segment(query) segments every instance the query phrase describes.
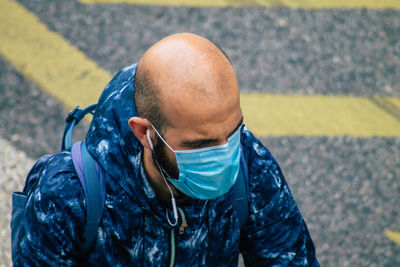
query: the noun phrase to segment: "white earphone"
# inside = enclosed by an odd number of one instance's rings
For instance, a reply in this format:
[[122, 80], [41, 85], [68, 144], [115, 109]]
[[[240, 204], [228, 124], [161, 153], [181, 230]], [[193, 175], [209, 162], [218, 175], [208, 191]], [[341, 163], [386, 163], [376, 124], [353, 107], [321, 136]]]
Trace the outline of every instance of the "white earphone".
[[152, 141], [150, 137], [150, 131], [149, 127], [146, 131], [146, 135], [151, 149], [152, 151], [154, 148], [154, 146]]
[[[163, 172], [157, 161], [155, 161], [159, 169], [164, 181], [168, 188], [170, 192], [171, 196], [171, 201], [173, 213], [175, 221], [175, 223], [172, 223], [168, 215], [168, 209], [166, 212], [166, 216], [168, 221], [171, 226], [175, 226], [178, 222], [178, 214], [177, 210], [176, 203], [173, 193], [168, 183], [167, 182]], [[146, 134], [151, 150], [154, 150], [154, 146], [152, 141], [150, 137], [150, 129], [148, 129], [146, 130]]]

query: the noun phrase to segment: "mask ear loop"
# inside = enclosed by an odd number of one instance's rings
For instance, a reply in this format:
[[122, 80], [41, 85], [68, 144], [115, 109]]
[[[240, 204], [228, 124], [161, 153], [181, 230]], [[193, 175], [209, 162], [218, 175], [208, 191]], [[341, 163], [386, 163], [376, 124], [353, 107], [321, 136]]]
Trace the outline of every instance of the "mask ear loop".
[[[159, 169], [164, 181], [168, 188], [170, 192], [171, 196], [171, 202], [173, 210], [174, 220], [175, 218], [175, 223], [172, 223], [169, 217], [168, 213], [169, 207], [166, 211], [166, 214], [167, 220], [171, 227], [172, 226], [176, 226], [178, 222], [178, 214], [177, 210], [176, 203], [172, 190], [167, 182], [167, 181], [164, 175], [163, 170], [158, 163], [158, 161], [156, 160], [154, 160], [156, 164]], [[154, 146], [152, 141], [150, 137], [150, 131], [151, 130], [147, 129], [146, 134], [152, 152], [154, 152]]]

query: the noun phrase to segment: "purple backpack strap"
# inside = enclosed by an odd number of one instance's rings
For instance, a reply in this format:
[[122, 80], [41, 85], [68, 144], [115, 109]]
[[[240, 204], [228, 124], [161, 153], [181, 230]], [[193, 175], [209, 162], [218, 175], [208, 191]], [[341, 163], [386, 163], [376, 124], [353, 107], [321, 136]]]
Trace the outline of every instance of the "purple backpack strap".
[[85, 199], [87, 196], [87, 194], [86, 181], [84, 172], [83, 163], [81, 151], [81, 147], [82, 141], [78, 142], [73, 145], [71, 150], [72, 154], [72, 158], [74, 165], [75, 169], [77, 173], [83, 188], [85, 195]]
[[86, 144], [83, 142], [78, 142], [73, 145], [71, 150], [73, 162], [85, 195], [87, 210], [87, 221], [84, 234], [84, 242], [81, 255], [82, 257], [86, 257], [96, 241], [97, 233], [104, 208], [105, 196], [105, 184], [104, 173], [101, 168], [89, 153], [86, 148]]
[[[86, 196], [87, 196], [86, 187], [86, 179], [84, 169], [81, 149], [82, 141], [79, 141], [73, 145], [71, 150], [72, 154], [73, 163], [83, 188], [85, 195]], [[105, 193], [105, 175], [102, 168], [98, 165], [97, 161], [93, 160], [96, 168], [97, 173], [99, 174], [102, 199], [104, 205]], [[102, 209], [104, 208], [102, 204]]]

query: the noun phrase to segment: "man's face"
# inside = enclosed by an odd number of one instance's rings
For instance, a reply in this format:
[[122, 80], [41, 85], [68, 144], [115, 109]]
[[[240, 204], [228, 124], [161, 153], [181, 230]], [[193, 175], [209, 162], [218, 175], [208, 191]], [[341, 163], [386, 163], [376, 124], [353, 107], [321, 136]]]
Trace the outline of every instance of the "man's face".
[[[170, 148], [169, 149], [165, 143], [161, 139], [157, 134], [155, 137], [155, 143], [153, 156], [158, 163], [167, 173], [171, 178], [179, 178], [179, 170], [176, 161], [175, 156], [172, 152]], [[212, 143], [218, 142], [217, 139], [213, 140], [205, 139], [194, 139], [189, 142], [187, 141], [180, 141], [181, 145], [186, 148], [182, 150], [191, 149], [195, 149], [207, 147], [215, 144]], [[243, 119], [241, 116], [233, 129], [233, 130], [229, 132], [225, 139], [228, 139], [243, 123]]]
[[[182, 119], [173, 124], [175, 126], [166, 126], [166, 130], [163, 138], [173, 150], [184, 150], [195, 149], [224, 144], [228, 141], [227, 140], [243, 122], [242, 111], [241, 113], [240, 105], [234, 105], [233, 109], [224, 111], [223, 121], [213, 120], [219, 116], [207, 116], [210, 118], [202, 122], [194, 119], [192, 121], [187, 127], [182, 127], [179, 122], [185, 121]], [[161, 139], [157, 134], [154, 134], [154, 148], [153, 157], [162, 168], [167, 172], [168, 176], [175, 178], [179, 178], [179, 171], [174, 153]]]

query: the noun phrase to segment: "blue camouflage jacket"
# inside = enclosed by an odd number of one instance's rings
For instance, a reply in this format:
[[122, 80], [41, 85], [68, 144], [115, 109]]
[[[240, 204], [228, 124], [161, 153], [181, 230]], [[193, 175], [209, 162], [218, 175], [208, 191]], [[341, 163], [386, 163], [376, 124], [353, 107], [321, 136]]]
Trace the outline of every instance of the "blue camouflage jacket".
[[[70, 150], [40, 159], [29, 174], [40, 178], [27, 203], [24, 226], [19, 236], [19, 248], [13, 262], [15, 266], [166, 266], [169, 260], [171, 227], [166, 218], [166, 207], [160, 204], [146, 177], [141, 160], [142, 147], [129, 128], [128, 119], [137, 114], [134, 99], [134, 78], [136, 65], [132, 65], [120, 71], [106, 87], [99, 100], [97, 109], [86, 137], [87, 149], [104, 169], [106, 174], [106, 191], [104, 211], [93, 250], [82, 263], [80, 252], [83, 242], [84, 227], [86, 223], [86, 204], [83, 190], [73, 164]], [[252, 134], [247, 128], [243, 126], [241, 134], [241, 142], [249, 171], [248, 220], [240, 232], [238, 217], [233, 207], [233, 190], [217, 198], [208, 201], [189, 198], [178, 205], [184, 212], [188, 225], [183, 233], [176, 236], [176, 266], [237, 266], [239, 252], [242, 252], [246, 266], [319, 266], [315, 253], [314, 246], [304, 221], [278, 165], [267, 149]]]

